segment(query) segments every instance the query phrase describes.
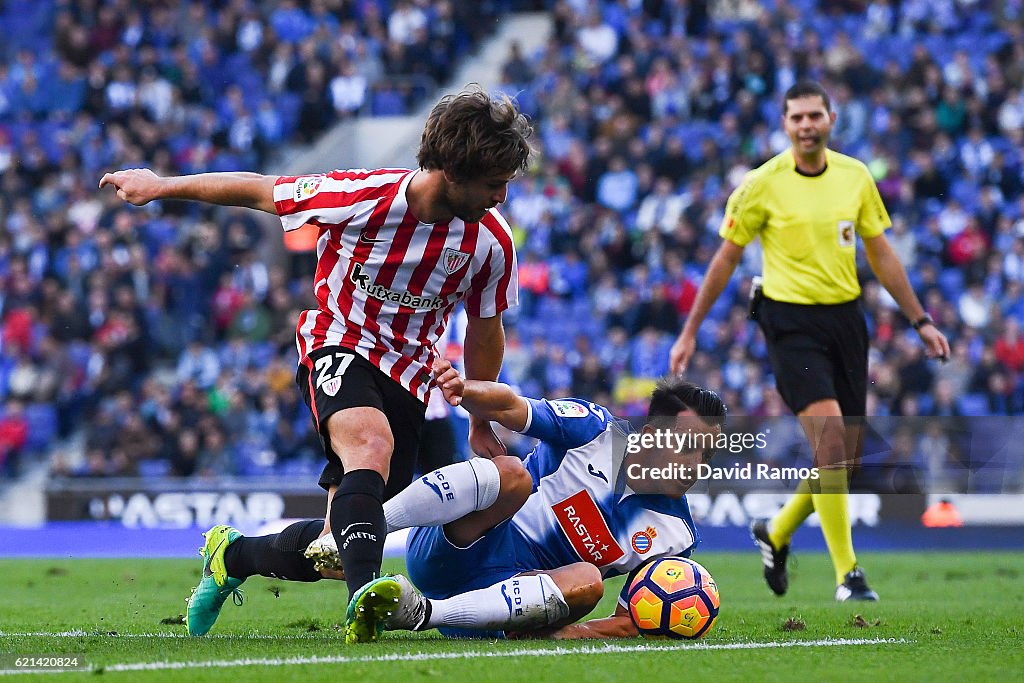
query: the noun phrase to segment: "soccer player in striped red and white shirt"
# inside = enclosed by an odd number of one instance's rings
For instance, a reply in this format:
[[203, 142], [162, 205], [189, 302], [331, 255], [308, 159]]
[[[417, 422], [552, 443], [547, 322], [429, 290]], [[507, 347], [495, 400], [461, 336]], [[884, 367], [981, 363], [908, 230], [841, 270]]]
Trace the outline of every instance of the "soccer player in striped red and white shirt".
[[[517, 303], [516, 258], [510, 229], [495, 207], [506, 199], [508, 182], [529, 163], [531, 126], [508, 97], [493, 98], [476, 86], [442, 98], [427, 117], [417, 157], [420, 169], [345, 170], [316, 175], [275, 177], [243, 171], [160, 178], [147, 168], [106, 173], [99, 186], [113, 185], [119, 198], [136, 206], [158, 199], [181, 199], [252, 208], [279, 215], [286, 231], [310, 224], [319, 230], [314, 287], [318, 308], [301, 313], [296, 330], [300, 363], [297, 380], [321, 434], [328, 463], [320, 482], [329, 491], [325, 533], [336, 535], [351, 597], [379, 573], [386, 526], [382, 506], [385, 495], [402, 490], [411, 479], [435, 351], [433, 347], [456, 304], [462, 301], [469, 316], [464, 351], [467, 378], [496, 380], [505, 349], [501, 312]], [[280, 566], [267, 568], [283, 545], [305, 548], [307, 529], [286, 530], [263, 548], [237, 552], [228, 546], [236, 538], [228, 527], [215, 528], [228, 542], [218, 543], [207, 534], [207, 565], [223, 556], [228, 576], [205, 577], [190, 602], [189, 633], [206, 633], [227, 596], [241, 582], [230, 579], [232, 563], [261, 563], [262, 570], [286, 578], [321, 577], [299, 553], [281, 553]], [[469, 439], [475, 452], [489, 458], [505, 452], [486, 421], [473, 420]], [[481, 468], [483, 476], [498, 478], [497, 467]], [[349, 640], [375, 639], [376, 634], [349, 634]]]

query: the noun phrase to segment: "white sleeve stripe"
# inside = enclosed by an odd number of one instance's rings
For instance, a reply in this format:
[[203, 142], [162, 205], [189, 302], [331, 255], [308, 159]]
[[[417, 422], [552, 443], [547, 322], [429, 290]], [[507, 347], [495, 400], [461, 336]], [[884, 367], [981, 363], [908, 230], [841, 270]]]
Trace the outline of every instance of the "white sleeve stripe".
[[320, 223], [340, 224], [363, 212], [372, 210], [378, 203], [380, 199], [372, 199], [341, 207], [319, 208], [313, 208], [298, 212], [279, 216], [286, 231], [297, 229], [314, 218], [318, 218]]
[[[349, 193], [373, 187], [379, 187], [399, 181], [405, 173], [382, 173], [359, 178], [334, 178], [328, 175], [315, 174], [304, 176], [298, 176], [297, 179], [313, 177], [322, 177], [321, 183], [316, 194], [331, 193]], [[275, 185], [274, 192], [274, 201], [280, 201], [293, 199], [296, 182], [282, 182]]]
[[525, 433], [529, 431], [531, 427], [532, 423], [533, 415], [533, 407], [532, 403], [529, 399], [525, 399], [527, 406], [527, 414], [528, 412], [526, 423], [524, 427], [519, 433]]

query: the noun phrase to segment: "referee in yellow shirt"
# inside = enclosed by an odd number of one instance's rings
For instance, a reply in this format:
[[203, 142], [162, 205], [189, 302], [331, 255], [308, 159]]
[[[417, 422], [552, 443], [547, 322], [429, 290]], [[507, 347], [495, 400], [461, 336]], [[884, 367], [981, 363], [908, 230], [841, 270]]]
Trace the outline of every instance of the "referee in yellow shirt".
[[813, 450], [821, 479], [801, 482], [795, 494], [772, 520], [755, 522], [751, 532], [762, 553], [765, 579], [776, 594], [783, 595], [788, 587], [786, 561], [793, 532], [815, 510], [835, 568], [836, 600], [877, 600], [856, 561], [849, 522], [847, 468], [858, 461], [862, 444], [862, 428], [842, 416], [865, 416], [869, 341], [856, 272], [856, 236], [863, 240], [870, 267], [920, 335], [930, 357], [945, 359], [949, 354], [948, 342], [924, 311], [883, 231], [891, 224], [875, 184], [864, 163], [826, 148], [836, 117], [825, 89], [816, 82], [802, 81], [789, 88], [784, 97], [783, 124], [792, 146], [750, 173], [729, 198], [720, 234], [724, 239], [710, 265], [689, 317], [671, 351], [672, 372], [683, 373], [695, 350], [697, 330], [740, 261], [744, 247], [759, 235], [763, 248], [763, 299], [754, 312], [765, 335], [779, 393], [800, 421]]

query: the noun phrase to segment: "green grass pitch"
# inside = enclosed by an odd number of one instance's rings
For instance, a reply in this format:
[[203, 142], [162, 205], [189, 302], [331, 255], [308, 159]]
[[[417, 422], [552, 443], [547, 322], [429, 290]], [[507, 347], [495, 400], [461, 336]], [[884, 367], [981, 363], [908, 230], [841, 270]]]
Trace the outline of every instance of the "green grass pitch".
[[[225, 679], [246, 681], [317, 680], [368, 681], [636, 681], [805, 679], [810, 680], [948, 680], [961, 674], [971, 680], [1015, 679], [1024, 668], [1021, 638], [1024, 633], [1024, 553], [876, 553], [859, 557], [883, 602], [875, 604], [833, 604], [830, 565], [826, 555], [803, 554], [792, 574], [790, 594], [781, 599], [771, 595], [761, 579], [759, 557], [754, 553], [703, 554], [696, 558], [714, 574], [722, 595], [722, 611], [710, 635], [696, 643], [632, 640], [557, 643], [529, 641], [449, 641], [425, 634], [391, 634], [373, 645], [346, 646], [339, 631], [345, 587], [337, 582], [298, 584], [256, 577], [245, 582], [245, 605], [237, 607], [228, 602], [210, 637], [187, 639], [178, 618], [201, 566], [199, 560], [0, 560], [4, 599], [0, 603], [0, 656], [84, 654], [92, 671], [35, 675], [30, 680], [188, 681]], [[621, 580], [606, 582], [606, 597], [593, 616], [611, 613]]]

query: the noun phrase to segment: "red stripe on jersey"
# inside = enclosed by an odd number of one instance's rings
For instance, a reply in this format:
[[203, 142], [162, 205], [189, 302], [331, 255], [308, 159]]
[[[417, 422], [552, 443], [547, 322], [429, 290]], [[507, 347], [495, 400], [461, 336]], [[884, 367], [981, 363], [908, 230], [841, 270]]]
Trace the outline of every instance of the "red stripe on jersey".
[[[412, 213], [407, 209], [399, 226], [396, 231], [383, 265], [380, 268], [374, 282], [379, 285], [390, 288], [400, 267], [404, 264], [408, 252], [409, 246], [418, 227], [418, 221]], [[366, 319], [364, 327], [372, 332], [378, 341], [374, 348], [370, 353], [370, 361], [379, 368], [381, 359], [387, 350], [381, 340], [379, 323], [377, 319], [384, 302], [374, 297], [368, 297], [365, 305]]]
[[310, 399], [310, 407], [314, 421], [318, 431], [320, 427], [319, 420], [319, 416], [316, 404], [315, 395], [315, 390], [313, 378], [314, 367], [312, 361], [306, 356], [302, 356], [299, 362], [307, 368], [307, 374], [308, 388]]
[[[411, 294], [422, 294], [431, 277], [438, 265], [445, 246], [445, 241], [450, 231], [450, 223], [433, 225], [422, 255], [406, 287]], [[397, 317], [392, 327], [393, 340], [408, 339], [407, 331], [412, 315]], [[392, 375], [400, 377], [413, 362], [413, 358], [404, 354], [401, 359], [395, 363], [391, 371]], [[425, 328], [421, 325], [419, 330], [415, 330], [415, 340], [419, 342], [421, 349], [429, 339], [421, 333]], [[445, 297], [445, 291], [440, 296]]]
[[496, 310], [500, 312], [508, 308], [507, 294], [512, 272], [514, 247], [511, 237], [502, 224], [492, 214], [488, 213], [482, 222], [501, 247], [504, 257], [504, 265], [503, 274], [495, 293], [496, 301]]
[[[348, 318], [353, 306], [353, 288], [350, 284], [349, 276], [356, 264], [365, 265], [374, 245], [358, 239], [341, 291], [338, 295], [338, 307], [346, 319], [346, 330], [341, 341], [340, 346], [351, 349], [356, 349], [361, 337], [361, 328], [349, 322]], [[373, 230], [375, 234], [385, 224], [396, 195], [392, 194], [386, 201], [379, 202], [365, 224], [365, 230]], [[367, 310], [367, 328], [372, 329], [376, 336], [379, 331], [379, 327]]]
[[[334, 208], [346, 206], [372, 198], [373, 194], [385, 195], [401, 182], [401, 178], [393, 183], [356, 189], [350, 192], [340, 192], [322, 191], [298, 203], [292, 197], [275, 201], [275, 207], [279, 216], [284, 216], [312, 209]], [[348, 180], [352, 181], [365, 180], [375, 176], [399, 173], [404, 171], [382, 169], [369, 172], [333, 171], [323, 175], [327, 178], [340, 181]], [[294, 183], [300, 178], [309, 176], [280, 176], [275, 182], [275, 187], [282, 184]]]
[[[353, 304], [351, 294], [343, 287], [340, 292], [333, 292], [328, 279], [341, 258], [341, 238], [351, 219], [338, 223], [326, 223], [312, 217], [308, 222], [320, 228], [318, 239], [328, 232], [328, 242], [318, 259], [314, 283], [320, 283], [314, 292], [319, 308], [314, 326], [307, 334], [314, 339], [306, 353], [324, 345], [326, 335], [335, 318], [330, 306], [332, 296], [337, 298], [338, 309], [343, 317], [342, 323], [347, 321]], [[301, 207], [291, 199], [274, 202], [280, 215], [288, 215], [286, 209], [295, 212], [321, 208], [334, 208], [384, 197], [394, 198], [395, 189], [401, 184], [401, 178], [378, 186], [369, 186], [349, 192], [323, 192], [301, 202]], [[400, 171], [378, 170], [370, 172], [334, 171], [326, 175], [335, 180], [362, 180], [388, 173], [393, 174]], [[278, 178], [277, 183], [294, 182], [299, 176]], [[378, 204], [374, 214], [382, 208]], [[296, 329], [301, 328], [305, 318]], [[365, 261], [366, 255], [361, 260]]]
[[308, 310], [304, 310], [299, 314], [299, 318], [296, 327], [296, 347], [300, 363], [309, 352], [304, 335], [300, 331], [304, 325], [307, 318], [312, 312]]
[[481, 308], [481, 299], [490, 278], [491, 266], [490, 258], [489, 256], [478, 272], [472, 279], [468, 296], [466, 297], [465, 306], [468, 314], [479, 317]]
[[318, 305], [319, 312], [313, 327], [310, 333], [314, 340], [312, 347], [308, 352], [323, 345], [321, 342], [332, 321], [332, 315], [326, 313], [329, 299], [331, 295], [330, 288], [327, 280], [336, 266], [340, 258], [339, 250], [334, 247], [336, 233], [328, 227], [320, 226], [319, 240], [327, 233], [327, 243], [317, 262], [314, 279], [314, 283], [320, 283], [314, 292]]
[[[460, 251], [471, 254], [471, 258], [464, 267], [448, 276], [442, 286], [440, 295], [446, 299], [457, 290], [465, 276], [464, 269], [470, 267], [480, 235], [479, 223], [463, 223], [462, 241], [459, 246]], [[424, 339], [439, 338], [447, 325], [450, 315], [458, 302], [455, 302], [444, 308], [436, 311], [431, 311], [425, 315], [418, 334], [419, 338]], [[432, 378], [429, 373], [433, 360], [437, 357], [436, 350], [432, 347], [418, 349], [413, 359], [426, 366], [428, 373], [426, 382], [421, 381], [417, 376], [411, 380], [411, 387], [414, 391], [424, 384], [428, 383]]]
[[[440, 337], [447, 323], [450, 312], [454, 309], [454, 304], [438, 311], [432, 311], [425, 316], [420, 332], [420, 338], [430, 338], [433, 327], [433, 337]], [[479, 236], [479, 223], [474, 223], [464, 224], [462, 240], [458, 249], [463, 252], [471, 254], [470, 263], [476, 250], [476, 246]], [[456, 291], [465, 274], [460, 270], [448, 277], [443, 284], [441, 291], [441, 296], [446, 298]]]
[[[422, 344], [412, 356], [412, 360], [424, 366], [426, 371], [422, 377], [418, 375], [410, 378], [410, 390], [415, 393], [424, 385], [433, 381], [431, 370], [434, 360], [440, 357], [433, 345]], [[430, 337], [430, 326], [425, 322], [420, 328], [426, 332], [427, 337], [436, 339], [440, 337], [449, 321], [451, 313], [459, 302], [455, 302], [440, 311], [431, 312], [432, 321], [440, 318], [433, 336]]]
[[[304, 199], [297, 203], [287, 195], [276, 204], [279, 209], [295, 211], [290, 218], [282, 216], [283, 223], [290, 228], [306, 221], [320, 228], [315, 286], [318, 308], [300, 315], [297, 346], [302, 357], [328, 343], [353, 349], [421, 399], [425, 399], [433, 344], [443, 331], [459, 293], [465, 291], [474, 299], [466, 305], [471, 312], [506, 308], [508, 293], [494, 291], [501, 275], [505, 289], [514, 281], [514, 273], [502, 272], [501, 258], [515, 253], [503, 244], [501, 217], [494, 212], [485, 218], [485, 226], [452, 221], [450, 225], [420, 226], [405, 205], [404, 191], [415, 176], [413, 171], [384, 169], [373, 171], [336, 171], [327, 176], [297, 177], [288, 188]], [[474, 257], [454, 274], [445, 272], [445, 242]], [[394, 305], [405, 296], [426, 297], [426, 303], [416, 308]], [[362, 269], [358, 283], [352, 280], [356, 267]], [[453, 266], [462, 259], [446, 259]], [[357, 232], [365, 234], [366, 239], [358, 239]], [[484, 260], [483, 273], [476, 273]], [[276, 190], [278, 196], [291, 194]]]

